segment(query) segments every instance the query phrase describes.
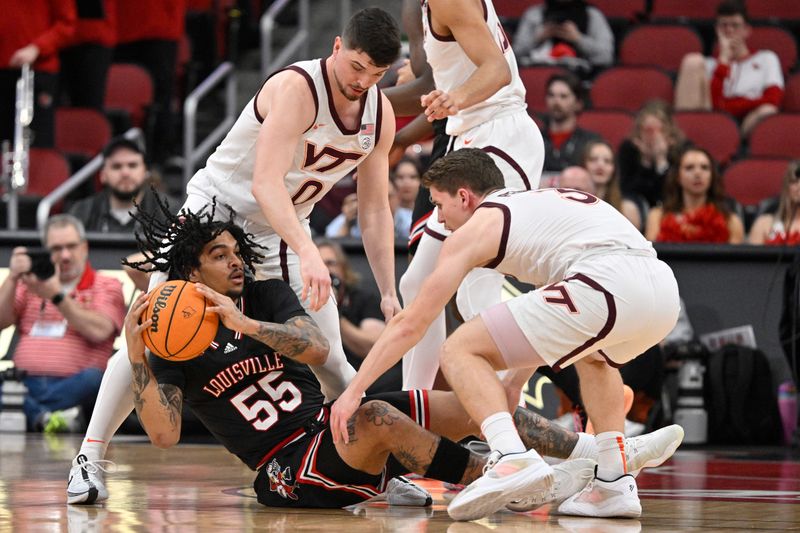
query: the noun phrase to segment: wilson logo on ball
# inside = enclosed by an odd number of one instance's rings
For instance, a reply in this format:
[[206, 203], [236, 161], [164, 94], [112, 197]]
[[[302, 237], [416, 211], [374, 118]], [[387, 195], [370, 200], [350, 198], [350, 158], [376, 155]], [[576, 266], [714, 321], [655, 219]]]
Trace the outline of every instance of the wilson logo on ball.
[[175, 285], [165, 285], [158, 293], [158, 295], [152, 307], [152, 323], [150, 329], [151, 332], [156, 333], [158, 332], [159, 314], [162, 309], [166, 308], [168, 299], [175, 289]]

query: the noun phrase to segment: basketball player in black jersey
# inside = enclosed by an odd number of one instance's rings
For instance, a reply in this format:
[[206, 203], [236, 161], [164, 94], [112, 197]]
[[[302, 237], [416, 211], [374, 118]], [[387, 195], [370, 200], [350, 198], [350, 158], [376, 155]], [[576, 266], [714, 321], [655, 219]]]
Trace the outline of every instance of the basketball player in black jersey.
[[[329, 412], [318, 383], [306, 365], [327, 354], [327, 341], [300, 304], [292, 289], [281, 280], [247, 281], [244, 271], [260, 258], [257, 247], [243, 230], [230, 222], [213, 222], [213, 211], [209, 214], [184, 212], [163, 225], [149, 219], [142, 224], [146, 234], [137, 236], [147, 262], [130, 264], [136, 269], [169, 271], [169, 277], [197, 282], [199, 291], [213, 303], [209, 310], [220, 315], [220, 327], [214, 342], [201, 356], [188, 361], [174, 362], [146, 355], [141, 333], [151, 322], [138, 323], [147, 304], [146, 294], [138, 298], [126, 319], [125, 326], [137, 413], [152, 442], [163, 449], [175, 445], [180, 437], [182, 405], [184, 401], [217, 439], [258, 474], [253, 484], [260, 503], [271, 506], [340, 507], [363, 501], [382, 492], [393, 477], [409, 471], [453, 483], [468, 483], [480, 476], [485, 460], [452, 441], [476, 432], [453, 393], [408, 391], [366, 397], [348, 425], [349, 444], [333, 443], [328, 425]], [[523, 438], [550, 456], [568, 457], [576, 445], [578, 436], [550, 426], [548, 422], [525, 410], [518, 417]], [[584, 486], [593, 472], [594, 460], [584, 459], [564, 463], [562, 491], [573, 493]], [[509, 491], [509, 499], [527, 497], [537, 488], [532, 486]], [[538, 496], [542, 502], [557, 495]]]

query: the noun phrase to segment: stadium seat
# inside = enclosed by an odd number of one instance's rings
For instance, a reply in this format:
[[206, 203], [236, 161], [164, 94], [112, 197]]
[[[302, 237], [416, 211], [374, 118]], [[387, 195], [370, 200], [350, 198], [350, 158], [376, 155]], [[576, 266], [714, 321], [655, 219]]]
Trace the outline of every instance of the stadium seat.
[[29, 162], [29, 183], [27, 189], [26, 194], [36, 196], [44, 197], [62, 183], [69, 177], [69, 165], [65, 157], [58, 151], [54, 149], [35, 148], [31, 148]]
[[717, 6], [721, 0], [653, 0], [651, 11], [651, 19], [658, 19], [679, 20], [710, 21], [715, 19]]
[[751, 158], [734, 162], [725, 170], [723, 177], [726, 193], [735, 199], [745, 207], [758, 205], [762, 200], [780, 194], [782, 182], [789, 160], [777, 158]]
[[597, 133], [613, 147], [615, 152], [624, 138], [630, 133], [633, 125], [633, 115], [624, 111], [587, 110], [580, 114], [577, 121], [579, 127]]
[[674, 113], [675, 121], [680, 128], [694, 144], [709, 151], [718, 164], [725, 166], [738, 151], [740, 143], [740, 136], [738, 125], [729, 114], [721, 112], [683, 111]]
[[638, 66], [656, 66], [672, 72], [677, 72], [684, 56], [688, 53], [695, 52], [702, 53], [703, 45], [700, 36], [690, 27], [679, 25], [641, 25], [631, 30], [624, 38], [620, 46], [619, 59], [619, 65]]
[[589, 3], [600, 10], [604, 14], [606, 18], [613, 19], [635, 20], [646, 13], [646, 4], [645, 0], [591, 0]]
[[517, 0], [494, 0], [493, 5], [498, 16], [502, 19], [508, 19], [515, 20], [520, 18], [528, 8], [541, 3], [543, 1]]
[[153, 82], [149, 73], [143, 68], [134, 64], [118, 63], [113, 65], [109, 68], [105, 101], [105, 109], [110, 110], [122, 110], [128, 114], [132, 125], [143, 128], [148, 107], [152, 104], [154, 95]]
[[673, 101], [673, 88], [671, 78], [662, 70], [652, 67], [628, 67], [623, 66], [611, 68], [599, 74], [595, 80], [590, 93], [593, 108], [609, 110], [613, 109], [631, 111], [636, 111], [646, 102], [653, 99], [660, 99], [670, 103]]
[[748, 2], [748, 13], [751, 18], [757, 20], [776, 20], [780, 21], [793, 20], [800, 20], [800, 3], [796, 0], [757, 0]]
[[766, 117], [752, 129], [749, 140], [750, 148], [750, 155], [754, 157], [777, 157], [794, 158], [800, 156], [800, 114], [794, 113], [781, 113]]
[[783, 104], [783, 110], [787, 112], [800, 112], [800, 73], [796, 73], [785, 79], [785, 94]]
[[520, 77], [526, 89], [526, 101], [529, 113], [542, 113], [546, 112], [545, 100], [547, 80], [554, 74], [567, 72], [562, 67], [548, 66], [534, 66], [532, 67], [524, 67], [519, 69]]
[[64, 153], [77, 155], [86, 160], [90, 159], [102, 151], [103, 147], [111, 140], [111, 127], [105, 115], [94, 109], [80, 108], [57, 108], [55, 116], [55, 148]]

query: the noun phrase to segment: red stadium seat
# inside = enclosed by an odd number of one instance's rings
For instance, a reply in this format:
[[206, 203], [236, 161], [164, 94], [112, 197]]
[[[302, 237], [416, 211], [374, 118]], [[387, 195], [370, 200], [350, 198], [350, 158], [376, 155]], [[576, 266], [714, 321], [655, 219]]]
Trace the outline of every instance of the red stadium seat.
[[707, 21], [714, 20], [716, 16], [716, 10], [720, 0], [653, 0], [651, 14], [652, 19], [682, 19], [703, 20]]
[[603, 137], [616, 151], [622, 141], [631, 131], [633, 124], [633, 115], [624, 111], [587, 110], [580, 114], [578, 118], [578, 126], [584, 129], [595, 132]]
[[129, 115], [133, 126], [143, 127], [148, 107], [152, 104], [154, 95], [153, 82], [148, 72], [140, 66], [133, 64], [118, 63], [111, 66], [108, 75], [105, 103], [106, 110], [116, 109], [126, 111]]
[[607, 18], [614, 18], [619, 19], [634, 20], [638, 19], [640, 15], [646, 13], [646, 4], [645, 0], [590, 0], [589, 3], [600, 10]]
[[30, 152], [29, 167], [29, 183], [27, 189], [27, 194], [31, 195], [44, 197], [62, 183], [69, 177], [69, 165], [65, 157], [59, 152], [53, 149], [31, 148]]
[[765, 199], [780, 194], [783, 177], [789, 163], [789, 159], [772, 158], [768, 159], [752, 158], [734, 162], [725, 170], [723, 177], [726, 193], [731, 196], [744, 206], [755, 206]]
[[702, 40], [696, 32], [687, 26], [675, 25], [643, 25], [635, 28], [626, 35], [621, 43], [619, 55], [619, 65], [657, 66], [672, 72], [677, 72], [683, 58], [687, 53], [696, 52], [701, 53], [703, 49]]
[[519, 19], [529, 7], [543, 3], [542, 1], [520, 0], [494, 0], [493, 4], [496, 12], [499, 17], [509, 19]]
[[789, 112], [800, 112], [800, 73], [795, 73], [786, 80], [785, 89], [785, 94], [783, 104], [783, 110]]
[[792, 113], [782, 113], [769, 116], [757, 124], [751, 131], [749, 140], [750, 146], [750, 155], [754, 157], [763, 157], [794, 158], [800, 155], [800, 114]]
[[532, 67], [524, 67], [519, 69], [520, 77], [526, 89], [526, 101], [529, 112], [533, 112], [542, 113], [546, 112], [545, 100], [547, 80], [554, 74], [567, 72], [563, 68], [551, 66], [536, 66]]
[[660, 99], [671, 103], [673, 99], [673, 88], [671, 78], [661, 69], [649, 67], [628, 67], [622, 66], [608, 69], [597, 76], [592, 87], [590, 94], [593, 107], [597, 109], [614, 109], [630, 111], [636, 111], [646, 102], [653, 99]]
[[57, 108], [55, 116], [55, 147], [62, 152], [81, 156], [86, 159], [90, 159], [102, 151], [103, 147], [111, 140], [111, 127], [105, 115], [94, 109], [78, 108]]
[[709, 151], [713, 158], [721, 165], [726, 165], [738, 151], [740, 143], [740, 133], [737, 124], [732, 117], [722, 112], [684, 111], [674, 113], [674, 119], [679, 127], [694, 144]]
[[753, 19], [788, 20], [794, 19], [800, 21], [800, 3], [796, 0], [757, 0], [749, 2], [747, 6], [749, 16]]

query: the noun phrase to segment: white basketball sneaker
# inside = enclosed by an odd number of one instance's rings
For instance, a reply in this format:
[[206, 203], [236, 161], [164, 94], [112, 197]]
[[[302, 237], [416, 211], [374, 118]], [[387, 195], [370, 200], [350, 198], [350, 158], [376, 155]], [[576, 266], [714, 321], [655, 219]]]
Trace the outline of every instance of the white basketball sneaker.
[[72, 504], [92, 504], [104, 501], [108, 498], [108, 493], [103, 481], [101, 471], [106, 472], [110, 470], [102, 465], [106, 464], [111, 467], [115, 466], [113, 462], [105, 460], [89, 461], [84, 454], [79, 454], [73, 461], [69, 476], [67, 491], [67, 503]]
[[455, 520], [475, 520], [489, 515], [515, 500], [519, 500], [539, 491], [548, 492], [551, 488], [553, 481], [553, 468], [546, 464], [534, 450], [503, 455], [496, 451], [491, 453], [484, 469], [484, 473], [453, 498], [447, 509], [451, 518]]
[[607, 518], [612, 517], [638, 518], [641, 514], [641, 504], [638, 497], [638, 491], [635, 478], [631, 474], [626, 474], [613, 481], [605, 481], [595, 478], [581, 491], [564, 501], [558, 508], [559, 513], [569, 515]]
[[582, 458], [569, 461], [553, 466], [554, 480], [550, 490], [533, 493], [522, 499], [509, 503], [506, 507], [510, 510], [517, 512], [528, 512], [546, 504], [553, 504], [555, 509], [565, 500], [583, 489], [594, 477], [596, 462], [591, 459]]
[[643, 468], [659, 466], [673, 455], [681, 443], [684, 437], [684, 430], [680, 425], [674, 424], [644, 435], [626, 439], [625, 444], [628, 473], [635, 477]]

